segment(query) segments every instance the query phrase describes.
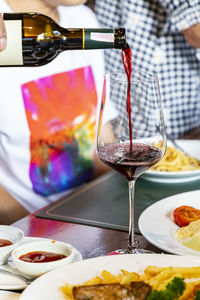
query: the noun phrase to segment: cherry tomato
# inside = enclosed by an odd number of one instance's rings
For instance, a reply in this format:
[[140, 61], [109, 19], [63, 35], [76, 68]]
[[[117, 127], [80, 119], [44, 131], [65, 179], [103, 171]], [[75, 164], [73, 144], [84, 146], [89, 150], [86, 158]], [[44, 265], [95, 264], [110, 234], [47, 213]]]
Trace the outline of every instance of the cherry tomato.
[[183, 205], [175, 209], [173, 213], [175, 223], [181, 227], [183, 226], [187, 226], [190, 222], [195, 221], [200, 219], [200, 210], [190, 206]]

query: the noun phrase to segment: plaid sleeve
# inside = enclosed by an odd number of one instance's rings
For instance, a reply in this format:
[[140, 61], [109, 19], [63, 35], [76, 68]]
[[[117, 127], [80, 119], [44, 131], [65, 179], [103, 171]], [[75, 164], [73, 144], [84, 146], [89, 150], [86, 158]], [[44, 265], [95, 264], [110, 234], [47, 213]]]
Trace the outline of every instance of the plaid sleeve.
[[96, 0], [95, 3], [95, 10], [97, 14], [97, 18], [98, 18], [102, 26], [107, 27], [119, 27], [121, 24], [121, 1], [117, 0], [103, 0], [105, 1], [100, 0]]
[[164, 29], [166, 31], [179, 32], [188, 28], [200, 22], [200, 1], [198, 0], [159, 0], [160, 4], [163, 6], [166, 11], [168, 16], [166, 25]]

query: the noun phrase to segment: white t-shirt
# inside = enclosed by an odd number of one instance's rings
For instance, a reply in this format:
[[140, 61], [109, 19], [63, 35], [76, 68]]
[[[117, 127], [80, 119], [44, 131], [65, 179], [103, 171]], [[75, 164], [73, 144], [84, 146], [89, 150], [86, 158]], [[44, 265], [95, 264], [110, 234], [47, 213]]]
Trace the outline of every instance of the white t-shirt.
[[[97, 95], [100, 96], [102, 87], [104, 67], [102, 50], [95, 50], [79, 51], [64, 51], [49, 64], [39, 67], [0, 67], [0, 184], [30, 212], [37, 210], [62, 196], [76, 186], [88, 181], [92, 178], [92, 154], [94, 146], [97, 99]], [[88, 7], [82, 5], [67, 7], [59, 7], [60, 25], [66, 28], [90, 28], [99, 27], [94, 14]], [[4, 1], [0, 0], [0, 12], [12, 12]]]

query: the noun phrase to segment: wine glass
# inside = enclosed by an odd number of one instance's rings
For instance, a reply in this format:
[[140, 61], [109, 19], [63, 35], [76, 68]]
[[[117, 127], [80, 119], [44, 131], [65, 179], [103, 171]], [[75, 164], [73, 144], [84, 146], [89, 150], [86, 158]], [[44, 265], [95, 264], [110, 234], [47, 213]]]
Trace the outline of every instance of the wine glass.
[[[134, 238], [134, 196], [135, 182], [138, 177], [149, 168], [158, 162], [163, 156], [166, 150], [166, 137], [162, 105], [157, 74], [133, 70], [129, 84], [126, 73], [113, 73], [105, 75], [102, 96], [101, 105], [99, 113], [97, 136], [97, 151], [100, 158], [103, 162], [117, 171], [127, 178], [129, 189], [129, 232], [128, 245], [127, 249], [114, 250], [120, 253], [146, 253], [150, 251], [140, 249]], [[130, 86], [130, 93], [127, 91]]]

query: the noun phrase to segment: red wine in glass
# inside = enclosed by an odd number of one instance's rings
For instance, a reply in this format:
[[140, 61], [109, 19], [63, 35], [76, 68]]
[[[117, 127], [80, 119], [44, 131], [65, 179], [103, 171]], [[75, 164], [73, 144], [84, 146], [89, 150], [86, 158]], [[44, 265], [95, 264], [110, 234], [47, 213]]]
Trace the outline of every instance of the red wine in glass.
[[160, 160], [162, 155], [161, 151], [156, 147], [151, 146], [144, 144], [136, 143], [132, 144], [132, 149], [130, 152], [130, 143], [118, 143], [116, 144], [109, 144], [102, 148], [99, 152], [99, 156], [102, 161], [126, 177], [128, 181], [132, 180], [136, 180], [139, 176], [149, 168]]

